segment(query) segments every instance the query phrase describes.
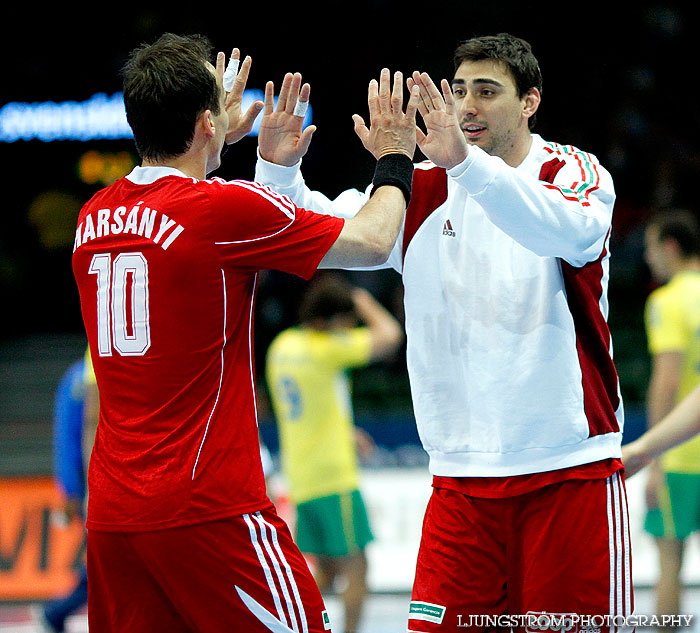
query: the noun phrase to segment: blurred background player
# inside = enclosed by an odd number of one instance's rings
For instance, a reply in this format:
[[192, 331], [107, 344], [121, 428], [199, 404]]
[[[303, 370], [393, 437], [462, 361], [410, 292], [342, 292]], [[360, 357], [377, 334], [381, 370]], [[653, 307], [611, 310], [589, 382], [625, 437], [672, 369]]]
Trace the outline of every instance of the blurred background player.
[[[94, 376], [88, 351], [85, 356], [71, 365], [66, 371], [57, 388], [54, 411], [53, 448], [54, 466], [56, 481], [64, 496], [63, 513], [66, 521], [85, 521], [86, 483], [86, 474], [91, 448], [91, 440], [95, 434], [86, 432], [96, 424], [95, 390]], [[88, 591], [86, 566], [83, 561], [79, 569], [76, 583], [70, 594], [55, 599], [33, 610], [34, 617], [45, 631], [60, 633], [65, 630], [66, 620], [87, 604]]]
[[340, 275], [320, 274], [310, 285], [301, 301], [298, 326], [282, 331], [268, 349], [266, 375], [280, 438], [282, 469], [289, 487], [290, 498], [296, 509], [296, 540], [301, 552], [313, 555], [316, 562], [315, 578], [322, 591], [330, 589], [338, 576], [347, 582], [343, 594], [346, 633], [357, 632], [367, 589], [367, 565], [365, 546], [373, 539], [366, 509], [359, 487], [358, 444], [361, 452], [371, 447], [371, 438], [361, 429], [354, 426], [348, 371], [388, 357], [397, 351], [404, 339], [400, 322], [364, 289], [351, 287]]
[[[649, 295], [645, 311], [645, 322], [652, 367], [647, 399], [647, 425], [653, 427], [700, 382], [700, 232], [696, 218], [690, 211], [669, 210], [658, 213], [648, 224], [645, 235], [646, 259], [655, 280], [664, 284]], [[682, 591], [681, 572], [687, 536], [700, 529], [700, 437], [696, 437], [669, 451], [650, 466], [646, 492], [648, 509], [644, 528], [654, 537], [658, 549], [660, 570], [657, 586], [657, 611], [659, 615], [680, 613]]]

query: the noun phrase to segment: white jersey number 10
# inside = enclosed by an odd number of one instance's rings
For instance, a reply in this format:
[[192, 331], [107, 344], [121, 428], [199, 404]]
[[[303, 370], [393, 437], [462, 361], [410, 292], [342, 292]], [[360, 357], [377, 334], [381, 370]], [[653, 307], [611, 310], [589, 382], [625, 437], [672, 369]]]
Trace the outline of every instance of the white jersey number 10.
[[113, 350], [122, 356], [143, 356], [151, 345], [149, 313], [148, 263], [142, 253], [123, 253], [116, 256], [113, 261], [110, 253], [93, 255], [88, 272], [97, 276], [97, 314], [98, 348], [100, 356], [112, 356]]

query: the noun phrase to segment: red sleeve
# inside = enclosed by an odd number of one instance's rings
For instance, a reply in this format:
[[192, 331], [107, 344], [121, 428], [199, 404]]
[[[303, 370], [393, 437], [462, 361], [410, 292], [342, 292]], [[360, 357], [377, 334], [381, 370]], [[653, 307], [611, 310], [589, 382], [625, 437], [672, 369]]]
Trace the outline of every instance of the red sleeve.
[[215, 227], [215, 243], [225, 265], [254, 270], [272, 269], [294, 274], [306, 279], [312, 276], [326, 253], [335, 242], [344, 224], [344, 219], [318, 214], [295, 206], [291, 200], [258, 183], [237, 180], [228, 182], [210, 181], [210, 196]]

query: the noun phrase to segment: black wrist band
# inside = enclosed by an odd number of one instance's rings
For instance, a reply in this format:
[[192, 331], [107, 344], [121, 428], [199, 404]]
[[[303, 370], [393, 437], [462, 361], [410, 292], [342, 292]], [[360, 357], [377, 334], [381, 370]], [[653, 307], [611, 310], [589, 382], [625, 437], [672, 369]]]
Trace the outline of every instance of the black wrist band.
[[414, 167], [411, 158], [403, 154], [397, 153], [393, 153], [381, 157], [377, 162], [375, 169], [370, 196], [381, 186], [386, 185], [390, 185], [398, 187], [404, 195], [407, 207], [410, 201], [412, 186], [412, 179]]

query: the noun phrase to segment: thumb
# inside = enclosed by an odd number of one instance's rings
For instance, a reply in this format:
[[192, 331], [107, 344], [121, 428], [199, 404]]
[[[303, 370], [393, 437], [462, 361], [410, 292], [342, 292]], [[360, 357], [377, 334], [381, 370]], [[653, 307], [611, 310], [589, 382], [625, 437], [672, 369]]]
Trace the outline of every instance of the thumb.
[[253, 127], [255, 120], [259, 113], [263, 110], [264, 104], [262, 101], [255, 101], [249, 108], [244, 115], [241, 122], [242, 127], [249, 130]]
[[354, 124], [354, 130], [366, 148], [369, 135], [369, 130], [366, 126], [364, 121], [360, 115], [354, 114], [352, 117]]
[[307, 151], [312, 139], [312, 137], [317, 128], [313, 125], [309, 125], [303, 132], [300, 138], [299, 144], [299, 148], [303, 156]]

